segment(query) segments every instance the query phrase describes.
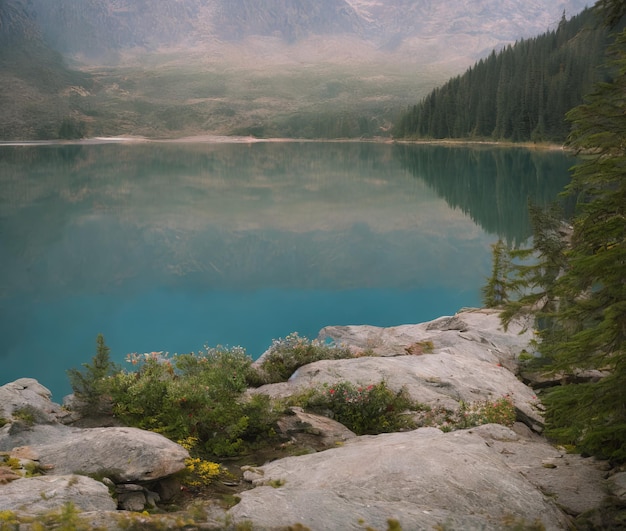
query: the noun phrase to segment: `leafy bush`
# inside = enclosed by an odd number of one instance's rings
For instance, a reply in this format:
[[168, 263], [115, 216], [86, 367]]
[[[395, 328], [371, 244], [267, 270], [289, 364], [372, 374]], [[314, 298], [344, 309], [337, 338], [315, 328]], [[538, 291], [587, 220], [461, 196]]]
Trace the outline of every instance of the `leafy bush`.
[[84, 517], [79, 509], [71, 502], [67, 502], [57, 509], [52, 510], [34, 515], [27, 514], [23, 511], [16, 513], [10, 510], [0, 510], [0, 530], [5, 531], [21, 529], [28, 529], [34, 531], [56, 530], [57, 531], [89, 531], [94, 529], [93, 524], [88, 517]]
[[127, 424], [161, 433], [173, 440], [196, 440], [195, 450], [201, 454], [224, 456], [236, 455], [255, 443], [275, 435], [272, 427], [279, 414], [274, 411], [268, 397], [260, 396], [244, 399], [242, 394], [246, 389], [252, 361], [241, 348], [228, 349], [217, 347], [206, 349], [203, 353], [178, 355], [168, 359], [166, 354], [154, 352], [149, 354], [128, 356], [128, 361], [137, 368], [136, 372], [121, 371], [105, 380], [107, 391], [111, 396], [114, 414]]
[[374, 385], [362, 386], [356, 386], [349, 382], [341, 382], [331, 386], [326, 385], [309, 393], [304, 394], [299, 397], [299, 403], [304, 407], [324, 414], [328, 414], [357, 434], [374, 434], [398, 431], [415, 428], [415, 424], [406, 412], [419, 410], [424, 407], [411, 400], [404, 388], [396, 393], [387, 387], [384, 381]]
[[350, 358], [354, 357], [351, 351], [347, 348], [343, 348], [333, 345], [326, 345], [319, 341], [301, 337], [295, 332], [286, 337], [273, 341], [272, 345], [261, 363], [262, 383], [273, 383], [287, 381], [299, 367], [318, 361]]

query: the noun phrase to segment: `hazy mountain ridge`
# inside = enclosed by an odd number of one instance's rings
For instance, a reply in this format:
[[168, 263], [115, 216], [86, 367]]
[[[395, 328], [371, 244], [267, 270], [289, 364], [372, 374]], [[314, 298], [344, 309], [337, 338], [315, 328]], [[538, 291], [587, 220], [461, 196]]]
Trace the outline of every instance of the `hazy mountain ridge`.
[[[524, 37], [535, 35], [557, 24], [564, 11], [568, 17], [579, 12], [588, 4], [588, 0], [458, 0], [452, 3], [427, 0], [269, 0], [262, 2], [251, 0], [169, 0], [165, 2], [152, 2], [145, 0], [30, 0], [47, 41], [56, 49], [67, 54], [85, 54], [94, 58], [108, 50], [120, 50], [137, 47], [151, 49], [183, 44], [206, 47], [210, 51], [216, 46], [260, 36], [276, 38], [284, 44], [294, 45], [315, 36], [346, 37], [348, 46], [354, 46], [354, 38], [360, 39], [375, 49], [411, 54], [428, 44], [428, 60], [449, 60], [462, 49], [472, 59], [490, 49]], [[460, 49], [452, 42], [457, 36], [463, 44]], [[426, 59], [416, 54], [413, 59]]]
[[469, 56], [478, 57], [494, 48], [498, 48], [507, 43], [539, 34], [556, 25], [564, 13], [569, 17], [579, 12], [588, 5], [587, 0], [554, 0], [550, 2], [543, 0], [518, 1], [514, 0], [458, 0], [454, 2], [442, 2], [431, 0], [346, 0], [362, 18], [372, 21], [378, 27], [378, 37], [386, 49], [404, 49], [408, 52], [418, 51], [427, 45], [430, 52], [440, 50], [441, 58], [445, 58], [445, 48], [457, 54], [463, 51]]
[[355, 11], [343, 0], [304, 0], [300, 1], [268, 0], [261, 4], [254, 0], [242, 0], [235, 2], [220, 0], [217, 9], [214, 26], [217, 35], [224, 40], [237, 40], [254, 35], [277, 36], [289, 43], [314, 35], [358, 34], [362, 35], [366, 32], [363, 22]]

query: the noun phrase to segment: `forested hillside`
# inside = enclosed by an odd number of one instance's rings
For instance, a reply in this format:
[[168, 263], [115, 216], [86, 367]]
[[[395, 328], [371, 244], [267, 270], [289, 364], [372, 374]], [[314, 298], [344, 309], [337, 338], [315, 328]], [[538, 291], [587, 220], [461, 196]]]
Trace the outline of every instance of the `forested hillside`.
[[520, 141], [564, 141], [568, 133], [565, 115], [569, 110], [583, 102], [583, 95], [588, 93], [594, 82], [602, 80], [603, 74], [601, 67], [607, 43], [607, 30], [598, 23], [592, 10], [588, 9], [567, 21], [564, 16], [557, 28], [534, 38], [521, 41], [481, 60], [463, 74], [452, 79], [431, 93], [401, 117], [395, 127], [394, 136], [398, 138], [472, 138]]

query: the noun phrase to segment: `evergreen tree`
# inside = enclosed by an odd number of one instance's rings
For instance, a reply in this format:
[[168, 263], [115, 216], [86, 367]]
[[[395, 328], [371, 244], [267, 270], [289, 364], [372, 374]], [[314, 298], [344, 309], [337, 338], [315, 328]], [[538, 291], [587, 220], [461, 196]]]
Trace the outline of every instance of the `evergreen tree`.
[[99, 334], [96, 340], [96, 353], [92, 360], [92, 364], [86, 363], [82, 364], [83, 370], [72, 368], [67, 371], [68, 377], [74, 393], [77, 398], [82, 402], [82, 409], [89, 413], [99, 412], [104, 407], [102, 394], [103, 386], [103, 380], [107, 377], [112, 375], [119, 370], [116, 364], [110, 360], [110, 349], [106, 344], [103, 335]]
[[542, 349], [553, 361], [553, 369], [568, 373], [592, 369], [603, 371], [606, 376], [595, 383], [568, 385], [549, 394], [546, 399], [548, 432], [566, 442], [574, 443], [586, 452], [626, 462], [626, 140], [626, 30], [619, 33], [611, 49], [613, 80], [599, 84], [584, 104], [572, 110], [568, 115], [574, 126], [568, 143], [578, 151], [582, 160], [575, 168], [572, 181], [567, 191], [578, 196], [578, 211], [575, 219], [571, 247], [567, 256], [568, 268], [557, 283], [557, 290], [567, 302], [554, 315], [559, 327], [549, 336], [545, 337]]
[[[540, 351], [553, 371], [564, 376], [569, 383], [548, 391], [543, 400], [546, 407], [546, 434], [559, 442], [575, 445], [580, 451], [618, 462], [626, 462], [626, 89], [626, 30], [621, 30], [610, 49], [609, 81], [598, 83], [586, 102], [567, 113], [573, 126], [567, 143], [577, 152], [580, 162], [575, 166], [571, 182], [566, 188], [566, 194], [578, 198], [570, 242], [565, 234], [558, 234], [558, 216], [534, 212], [534, 242], [532, 253], [536, 260], [534, 264], [516, 266], [520, 297], [508, 305], [502, 315], [505, 323], [521, 313], [534, 314], [538, 328]], [[595, 378], [579, 383], [581, 373], [594, 370]]]
[[507, 252], [506, 244], [500, 239], [498, 242], [492, 245], [492, 272], [487, 283], [482, 289], [483, 304], [489, 308], [499, 307], [508, 302], [509, 298], [509, 292], [508, 277], [510, 269], [510, 256]]
[[507, 300], [501, 315], [502, 322], [506, 328], [513, 320], [523, 317], [534, 316], [535, 324], [544, 335], [550, 334], [552, 326], [552, 314], [557, 310], [559, 297], [556, 290], [556, 283], [567, 267], [566, 255], [568, 227], [562, 222], [563, 215], [560, 207], [555, 204], [544, 210], [531, 204], [529, 209], [533, 231], [533, 247], [508, 251], [509, 273], [510, 277], [507, 283], [509, 293], [516, 293], [516, 298]]
[[626, 12], [626, 0], [598, 0], [594, 7], [602, 16], [609, 27], [616, 27]]

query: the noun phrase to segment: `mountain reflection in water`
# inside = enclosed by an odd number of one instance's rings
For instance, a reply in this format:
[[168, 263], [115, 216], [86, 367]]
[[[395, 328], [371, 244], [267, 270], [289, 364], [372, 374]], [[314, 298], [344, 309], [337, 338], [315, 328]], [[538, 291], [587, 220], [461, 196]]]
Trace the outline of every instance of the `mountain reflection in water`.
[[516, 245], [531, 234], [526, 209], [529, 198], [542, 205], [554, 199], [567, 181], [572, 160], [560, 152], [363, 143], [289, 143], [239, 144], [167, 144], [0, 147], [0, 385], [22, 376], [34, 377], [53, 390], [56, 400], [69, 391], [64, 371], [92, 357], [97, 333], [103, 333], [118, 363], [129, 352], [159, 351], [180, 352], [198, 351], [205, 345], [242, 345], [256, 358], [277, 338], [295, 331], [312, 338], [328, 324], [369, 324], [387, 326], [430, 319], [480, 303], [479, 291], [490, 268], [490, 244], [501, 237]]

